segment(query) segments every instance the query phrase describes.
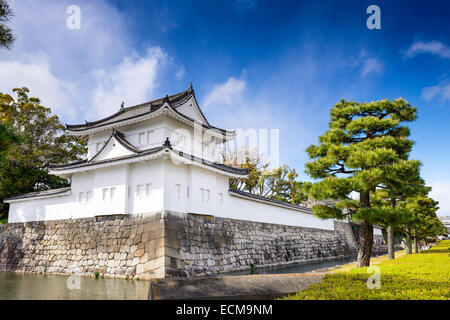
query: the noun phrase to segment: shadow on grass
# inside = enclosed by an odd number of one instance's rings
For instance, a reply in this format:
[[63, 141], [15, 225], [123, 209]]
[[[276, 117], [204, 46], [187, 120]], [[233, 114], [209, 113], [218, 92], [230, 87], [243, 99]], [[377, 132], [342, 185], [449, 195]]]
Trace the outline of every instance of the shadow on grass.
[[437, 249], [421, 251], [420, 254], [431, 254], [435, 253], [437, 254], [441, 253], [439, 254], [446, 253], [450, 253], [450, 248], [446, 248], [448, 249]]

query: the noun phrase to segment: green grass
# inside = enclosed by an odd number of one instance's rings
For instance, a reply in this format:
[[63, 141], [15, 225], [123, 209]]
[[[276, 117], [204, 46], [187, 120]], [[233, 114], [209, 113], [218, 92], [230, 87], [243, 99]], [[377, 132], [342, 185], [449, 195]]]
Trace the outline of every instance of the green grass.
[[0, 224], [7, 223], [8, 222], [8, 218], [4, 218], [0, 219]]
[[291, 300], [357, 300], [361, 299], [390, 300], [450, 300], [450, 240], [445, 240], [428, 250], [418, 254], [404, 255], [394, 260], [385, 260], [376, 265], [380, 268], [381, 289], [368, 289], [366, 282], [373, 272], [367, 274], [367, 268], [345, 268], [326, 275], [321, 283], [313, 285], [307, 289], [285, 298]]

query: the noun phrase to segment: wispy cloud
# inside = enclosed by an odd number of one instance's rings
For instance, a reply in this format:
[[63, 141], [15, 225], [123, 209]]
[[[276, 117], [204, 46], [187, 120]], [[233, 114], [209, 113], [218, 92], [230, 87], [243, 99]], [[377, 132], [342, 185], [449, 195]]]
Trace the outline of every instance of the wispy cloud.
[[362, 76], [364, 77], [372, 73], [379, 73], [382, 71], [383, 65], [380, 61], [374, 58], [368, 58], [363, 61], [363, 63], [361, 73]]
[[444, 81], [435, 86], [425, 87], [422, 91], [422, 97], [423, 99], [428, 101], [439, 97], [442, 101], [446, 101], [449, 100], [450, 102], [450, 83], [447, 82], [449, 81]]
[[383, 68], [383, 63], [379, 59], [372, 57], [363, 49], [359, 52], [357, 56], [351, 57], [348, 63], [352, 68], [359, 68], [361, 77], [365, 77], [371, 74], [378, 74], [382, 72]]
[[242, 95], [246, 87], [246, 82], [242, 79], [237, 79], [233, 77], [229, 77], [224, 83], [214, 85], [213, 89], [206, 96], [202, 105], [206, 108], [216, 105], [230, 105], [238, 100], [242, 99]]
[[450, 59], [450, 47], [439, 41], [434, 40], [428, 42], [418, 41], [414, 42], [409, 48], [403, 51], [403, 58], [411, 58], [417, 55], [426, 53], [436, 55], [444, 59]]
[[236, 11], [242, 11], [251, 9], [257, 5], [258, 0], [234, 0], [233, 5]]

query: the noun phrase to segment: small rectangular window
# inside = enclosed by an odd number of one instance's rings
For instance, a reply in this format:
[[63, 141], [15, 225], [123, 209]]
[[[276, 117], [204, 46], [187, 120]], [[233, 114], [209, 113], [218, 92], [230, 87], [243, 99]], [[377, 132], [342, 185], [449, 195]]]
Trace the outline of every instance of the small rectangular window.
[[112, 187], [110, 190], [110, 199], [113, 199], [115, 197], [116, 191], [116, 187]]
[[93, 195], [92, 191], [87, 191], [86, 194], [86, 202], [88, 202], [92, 200]]
[[81, 204], [82, 203], [85, 201], [85, 194], [84, 192], [80, 192], [79, 195], [78, 200]]
[[141, 185], [137, 185], [136, 190], [137, 196], [140, 197], [143, 195], [143, 189], [144, 191], [143, 187], [145, 186]]
[[104, 188], [102, 191], [102, 198], [103, 200], [107, 200], [108, 198], [109, 190], [108, 188]]
[[188, 185], [187, 187], [187, 198], [189, 198], [190, 194], [190, 190]]
[[200, 188], [201, 198], [202, 202], [206, 201], [205, 200], [204, 189], [202, 188]]
[[152, 183], [151, 185], [151, 183], [147, 183], [146, 186], [146, 195], [148, 198], [151, 194]]
[[221, 205], [223, 204], [223, 194], [222, 193], [218, 193], [218, 204]]
[[148, 138], [148, 134], [145, 132], [141, 133], [139, 133], [139, 144], [142, 145], [146, 145], [147, 143]]
[[208, 189], [204, 190], [206, 191], [206, 198], [205, 196], [206, 200], [204, 201], [209, 202], [210, 198], [210, 190]]
[[180, 199], [181, 188], [180, 184], [175, 184], [176, 193], [177, 199]]

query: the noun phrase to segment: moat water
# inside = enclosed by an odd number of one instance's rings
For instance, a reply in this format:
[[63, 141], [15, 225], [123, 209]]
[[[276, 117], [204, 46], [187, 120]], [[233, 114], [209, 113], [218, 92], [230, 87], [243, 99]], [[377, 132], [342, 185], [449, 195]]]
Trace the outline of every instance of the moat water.
[[220, 275], [231, 275], [229, 276], [238, 275], [263, 274], [281, 274], [300, 273], [304, 273], [311, 272], [315, 270], [335, 267], [341, 265], [350, 263], [355, 261], [357, 257], [346, 257], [316, 262], [296, 263], [279, 266], [269, 267], [256, 268], [252, 271], [253, 270], [247, 270], [227, 273], [219, 274]]
[[98, 279], [86, 277], [74, 277], [44, 274], [30, 274], [7, 272], [0, 272], [0, 300], [144, 300], [148, 299], [149, 281], [145, 281], [141, 280], [137, 281], [118, 279]]
[[[86, 277], [80, 277], [43, 274], [34, 274], [7, 272], [0, 272], [0, 300], [144, 300], [148, 299], [149, 286], [150, 282], [142, 280], [138, 281], [133, 280], [113, 279], [98, 279]], [[259, 268], [254, 269], [253, 274], [273, 274], [304, 273], [313, 271], [318, 269], [329, 268], [348, 263], [353, 262], [356, 258], [350, 257], [319, 262], [299, 264], [292, 264], [283, 266]], [[228, 276], [239, 275], [248, 275], [253, 273], [250, 269], [245, 271], [219, 274]]]

